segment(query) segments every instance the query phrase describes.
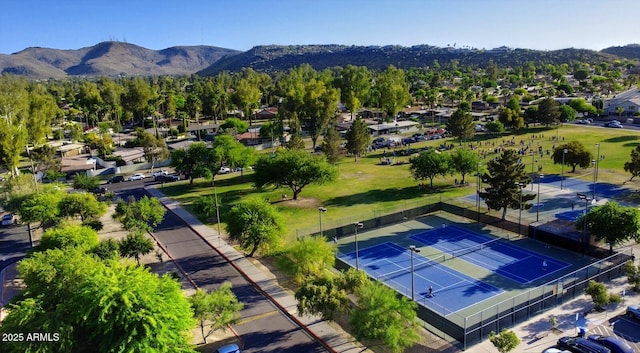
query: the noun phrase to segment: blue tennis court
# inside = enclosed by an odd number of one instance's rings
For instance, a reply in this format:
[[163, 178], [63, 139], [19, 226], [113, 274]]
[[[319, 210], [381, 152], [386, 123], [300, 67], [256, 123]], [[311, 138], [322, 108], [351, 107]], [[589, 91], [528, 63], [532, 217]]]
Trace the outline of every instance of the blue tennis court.
[[437, 249], [445, 253], [444, 256], [457, 257], [466, 261], [494, 272], [521, 283], [526, 284], [561, 270], [572, 265], [567, 263], [536, 253], [509, 243], [499, 238], [493, 238], [452, 225], [442, 229], [435, 229], [410, 236], [410, 238], [423, 244]]
[[[416, 301], [445, 316], [504, 292], [502, 290], [447, 267], [435, 261], [416, 253], [413, 257], [414, 265], [414, 291], [413, 295]], [[359, 268], [367, 272], [369, 276], [383, 282], [411, 299], [411, 252], [407, 249], [390, 242], [385, 242], [358, 251], [358, 258]], [[355, 267], [356, 259], [356, 253], [352, 252], [348, 254], [339, 254], [340, 259]], [[428, 289], [431, 285], [433, 289], [433, 296], [429, 296]]]

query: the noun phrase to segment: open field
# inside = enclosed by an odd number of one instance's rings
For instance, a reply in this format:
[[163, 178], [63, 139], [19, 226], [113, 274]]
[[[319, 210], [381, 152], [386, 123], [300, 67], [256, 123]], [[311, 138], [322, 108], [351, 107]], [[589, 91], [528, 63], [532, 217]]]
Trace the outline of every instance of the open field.
[[[283, 214], [287, 224], [287, 240], [295, 239], [296, 229], [318, 227], [318, 206], [324, 206], [329, 210], [322, 216], [325, 229], [353, 218], [354, 222], [375, 212], [385, 213], [389, 211], [413, 207], [440, 199], [450, 199], [475, 193], [475, 177], [467, 175], [466, 179], [467, 185], [463, 187], [454, 187], [454, 179], [460, 180], [460, 175], [452, 175], [445, 178], [435, 178], [433, 190], [418, 190], [418, 183], [409, 172], [409, 157], [395, 157], [395, 162], [402, 161], [407, 163], [388, 166], [379, 164], [384, 150], [378, 150], [354, 162], [353, 158], [345, 157], [337, 165], [339, 172], [338, 180], [330, 184], [305, 187], [298, 200], [282, 201], [282, 194], [291, 192], [286, 189], [270, 189], [258, 190], [252, 185], [251, 173], [222, 175], [216, 177], [216, 187], [221, 206], [221, 217], [241, 197], [249, 195], [261, 195], [275, 204]], [[640, 182], [636, 180], [629, 182], [630, 174], [624, 172], [623, 164], [630, 159], [630, 151], [640, 144], [640, 132], [636, 131], [572, 125], [565, 125], [559, 129], [531, 128], [520, 134], [497, 137], [479, 136], [473, 141], [462, 143], [467, 147], [471, 142], [477, 151], [487, 151], [484, 163], [498, 155], [493, 152], [494, 147], [513, 139], [519, 149], [521, 139], [535, 148], [539, 145], [545, 150], [551, 150], [553, 145], [579, 140], [595, 156], [597, 152], [596, 144], [600, 142], [600, 155], [606, 157], [599, 162], [598, 181], [621, 184], [634, 189], [640, 189]], [[204, 195], [213, 195], [211, 184], [199, 179], [191, 186], [186, 182], [163, 186], [163, 192], [184, 204], [192, 212], [191, 204], [197, 198]], [[536, 173], [540, 164], [544, 174], [561, 174], [561, 165], [554, 165], [550, 157], [546, 155], [533, 166]], [[582, 169], [578, 167], [575, 173], [570, 173], [571, 168], [565, 166], [564, 172], [567, 177], [581, 177], [589, 181], [592, 177], [592, 168]], [[460, 144], [451, 139], [415, 143], [410, 147], [437, 146], [443, 143], [453, 144], [458, 148]], [[527, 155], [522, 160], [529, 172], [533, 158]], [[215, 218], [206, 220], [200, 217], [206, 224], [214, 225]], [[553, 140], [558, 135], [558, 142]]]

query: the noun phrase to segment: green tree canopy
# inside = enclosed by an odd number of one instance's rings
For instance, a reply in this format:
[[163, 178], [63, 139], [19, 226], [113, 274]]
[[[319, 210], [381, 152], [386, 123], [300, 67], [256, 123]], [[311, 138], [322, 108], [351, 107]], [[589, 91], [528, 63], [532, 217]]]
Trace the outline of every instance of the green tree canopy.
[[[207, 337], [217, 330], [223, 329], [227, 326], [237, 322], [239, 312], [243, 309], [244, 305], [240, 303], [235, 295], [231, 290], [231, 283], [225, 282], [216, 290], [211, 292], [207, 292], [199, 288], [189, 299], [195, 318], [199, 323], [203, 339], [203, 343], [207, 343]], [[209, 326], [209, 330], [205, 331], [205, 326]]]
[[346, 148], [348, 152], [354, 155], [355, 162], [357, 160], [358, 156], [361, 156], [366, 151], [370, 144], [371, 138], [368, 127], [365, 121], [358, 117], [352, 124], [349, 128], [346, 133], [346, 140], [347, 138]]
[[92, 249], [98, 245], [98, 235], [96, 231], [88, 227], [82, 226], [66, 226], [64, 227], [57, 227], [49, 229], [43, 233], [40, 243], [35, 249], [38, 251], [44, 251], [50, 249], [64, 249], [70, 247], [76, 247], [88, 250]]
[[550, 125], [559, 123], [560, 116], [559, 103], [552, 98], [547, 98], [543, 100], [538, 104], [537, 118], [539, 123], [544, 124], [548, 126]]
[[480, 160], [477, 154], [470, 149], [466, 148], [457, 148], [450, 156], [450, 167], [457, 172], [460, 173], [462, 177], [461, 181], [464, 185], [465, 180], [465, 176], [470, 173], [477, 171]]
[[238, 241], [243, 249], [248, 249], [250, 257], [254, 255], [257, 250], [261, 249], [268, 253], [271, 249], [277, 249], [284, 234], [283, 220], [277, 209], [265, 200], [257, 197], [240, 200], [226, 215], [227, 222], [226, 227], [231, 239]]
[[624, 168], [625, 171], [630, 173], [631, 175], [630, 181], [635, 177], [640, 176], [640, 145], [635, 147], [636, 148], [632, 150], [630, 154], [631, 160], [626, 162], [625, 161]]
[[257, 162], [254, 171], [255, 185], [259, 188], [269, 185], [273, 185], [277, 188], [282, 187], [286, 187], [290, 188], [293, 194], [293, 198], [295, 201], [305, 186], [312, 184], [323, 184], [334, 180], [337, 175], [337, 171], [326, 160], [323, 156], [313, 155], [305, 151], [299, 150], [283, 150], [271, 155], [261, 155]]
[[134, 258], [139, 266], [140, 264], [140, 256], [148, 254], [154, 249], [153, 241], [145, 236], [139, 229], [127, 234], [125, 238], [118, 241], [118, 249], [121, 256], [127, 258]]
[[44, 345], [40, 342], [19, 342], [3, 343], [3, 352], [82, 352], [86, 351], [99, 352], [127, 351], [136, 352], [193, 352], [190, 342], [190, 331], [194, 324], [192, 313], [188, 300], [181, 291], [180, 284], [168, 276], [159, 277], [142, 267], [126, 265], [117, 261], [103, 262], [79, 249], [69, 248], [64, 250], [53, 249], [37, 253], [21, 262], [18, 267], [26, 288], [19, 300], [10, 306], [9, 313], [0, 328], [0, 333], [39, 332], [57, 333], [59, 340]]
[[326, 130], [324, 136], [321, 147], [322, 151], [325, 155], [328, 162], [334, 165], [336, 164], [342, 154], [341, 140], [340, 135], [333, 125], [329, 125]]
[[463, 102], [453, 113], [447, 122], [446, 126], [448, 131], [455, 137], [462, 139], [468, 139], [472, 138], [475, 132], [474, 128], [475, 124], [472, 116], [470, 110], [470, 106], [467, 102]]
[[214, 159], [212, 151], [208, 148], [206, 144], [201, 142], [191, 144], [188, 148], [174, 150], [171, 154], [171, 166], [175, 168], [176, 172], [187, 175], [192, 185], [195, 178], [204, 177], [213, 178], [213, 174], [217, 173], [217, 169], [212, 170]]
[[634, 207], [628, 207], [622, 206], [615, 202], [610, 201], [603, 205], [594, 207], [586, 215], [581, 215], [576, 221], [576, 229], [580, 230], [584, 228], [585, 220], [587, 228], [597, 239], [609, 243], [611, 247], [629, 240], [640, 242], [640, 210]]
[[397, 296], [396, 291], [378, 281], [369, 281], [357, 289], [356, 305], [350, 316], [350, 325], [355, 335], [358, 340], [369, 340], [382, 344], [391, 352], [399, 353], [418, 342], [420, 338], [418, 331], [419, 327], [416, 314], [417, 304], [404, 296]]
[[63, 192], [59, 190], [51, 190], [47, 192], [32, 194], [20, 199], [22, 201], [18, 209], [18, 213], [22, 222], [29, 223], [40, 223], [41, 227], [46, 228], [50, 227], [58, 223], [61, 217], [60, 204], [64, 196]]
[[497, 348], [500, 353], [508, 353], [514, 349], [520, 344], [520, 340], [514, 332], [503, 329], [500, 334], [496, 334], [493, 330], [490, 334], [489, 337], [490, 342]]
[[390, 119], [395, 119], [397, 113], [407, 104], [411, 102], [411, 98], [409, 90], [409, 85], [404, 70], [395, 67], [391, 64], [386, 70], [379, 74], [375, 81], [375, 88], [379, 93], [380, 105]]
[[312, 277], [322, 277], [327, 269], [332, 268], [335, 262], [335, 246], [331, 245], [324, 236], [306, 236], [298, 239], [290, 246], [286, 250], [278, 259], [278, 264], [280, 268], [293, 278], [296, 282], [301, 283], [307, 278]]
[[[584, 168], [590, 167], [593, 156], [591, 152], [587, 150], [581, 142], [577, 141], [571, 141], [571, 142], [557, 146], [553, 151], [552, 157], [554, 164], [562, 164], [563, 160], [563, 153], [564, 155], [564, 163], [571, 166], [572, 168], [571, 172], [574, 173], [577, 166]], [[568, 150], [565, 155], [564, 150]]]
[[115, 219], [121, 222], [124, 229], [130, 231], [146, 231], [150, 232], [161, 222], [164, 217], [166, 210], [157, 198], [150, 198], [144, 195], [141, 199], [136, 201], [135, 198], [131, 197], [126, 201], [121, 200], [117, 203], [113, 217]]
[[[505, 220], [507, 208], [516, 209], [528, 209], [532, 206], [526, 202], [532, 200], [537, 196], [533, 194], [522, 195], [521, 186], [530, 183], [530, 178], [524, 169], [524, 164], [519, 164], [518, 161], [520, 157], [515, 150], [506, 150], [498, 157], [490, 161], [487, 167], [489, 172], [482, 175], [482, 179], [487, 185], [484, 192], [480, 192], [480, 197], [484, 200], [490, 209], [499, 210], [503, 210], [502, 219]], [[523, 204], [520, 204], [520, 199], [522, 199]]]
[[232, 135], [241, 134], [249, 130], [249, 123], [241, 120], [237, 118], [227, 118], [220, 126], [220, 131], [232, 131]]
[[73, 194], [65, 194], [59, 204], [60, 209], [59, 214], [62, 217], [67, 217], [72, 218], [78, 216], [80, 217], [81, 221], [92, 219], [102, 216], [107, 212], [107, 203], [99, 202], [94, 195], [87, 193], [77, 193]]
[[411, 158], [410, 162], [411, 162], [410, 170], [415, 179], [422, 181], [428, 179], [430, 180], [430, 187], [433, 188], [433, 180], [437, 175], [444, 176], [451, 172], [451, 159], [450, 155], [437, 152], [433, 149], [431, 149], [425, 152], [422, 152], [416, 157]]

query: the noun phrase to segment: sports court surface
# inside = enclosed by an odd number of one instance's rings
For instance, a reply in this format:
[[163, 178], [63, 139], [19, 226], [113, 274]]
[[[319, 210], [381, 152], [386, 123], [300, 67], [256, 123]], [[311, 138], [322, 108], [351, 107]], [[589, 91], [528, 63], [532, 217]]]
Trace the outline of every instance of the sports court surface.
[[[478, 233], [450, 222], [444, 228], [432, 222], [428, 229], [415, 229], [411, 231], [395, 232], [390, 230], [380, 229], [373, 232], [381, 235], [359, 241], [359, 249], [356, 256], [355, 247], [341, 247], [350, 251], [345, 253], [338, 252], [339, 258], [351, 266], [366, 271], [369, 276], [383, 282], [408, 297], [444, 316], [450, 315], [475, 305], [498, 300], [498, 296], [511, 289], [524, 287], [556, 278], [573, 265], [544, 254], [515, 245], [507, 239]], [[411, 252], [407, 244], [415, 245], [420, 252]], [[505, 290], [496, 283], [510, 282]], [[429, 295], [429, 286], [433, 288], [433, 295]], [[413, 287], [412, 282], [412, 259], [413, 261]], [[489, 278], [481, 273], [490, 273]], [[504, 280], [495, 281], [496, 276]]]

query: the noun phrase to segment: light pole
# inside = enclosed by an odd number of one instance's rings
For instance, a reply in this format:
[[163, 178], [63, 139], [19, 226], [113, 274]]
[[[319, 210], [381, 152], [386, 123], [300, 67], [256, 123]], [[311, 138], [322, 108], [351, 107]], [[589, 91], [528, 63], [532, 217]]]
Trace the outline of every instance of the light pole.
[[414, 245], [409, 245], [409, 249], [411, 253], [411, 299], [414, 300], [414, 291], [415, 293], [414, 287], [415, 289], [414, 280], [414, 262], [413, 255], [414, 253], [418, 253], [422, 250], [416, 248]]
[[[599, 168], [600, 150], [600, 143], [596, 144], [597, 148], [597, 152], [595, 168], [595, 174], [594, 178], [597, 183]], [[593, 199], [596, 200], [595, 189], [595, 182], [594, 184], [594, 192]]]
[[[532, 158], [532, 167], [531, 176], [535, 175], [534, 174], [534, 168], [536, 160], [534, 159], [535, 155], [535, 153], [532, 148], [532, 151], [531, 149], [530, 154]], [[531, 191], [533, 191], [533, 181], [531, 184]]]
[[477, 180], [477, 190], [476, 197], [477, 217], [477, 223], [481, 222], [480, 221], [480, 192], [481, 188], [480, 184], [481, 180], [480, 175], [480, 168], [482, 164], [478, 162], [477, 167], [477, 174], [476, 172]]
[[521, 235], [521, 224], [522, 206], [522, 200], [523, 188], [525, 185], [525, 184], [520, 182], [518, 185], [520, 190], [519, 201], [519, 209], [518, 228], [518, 233], [520, 237]]
[[355, 254], [356, 266], [356, 270], [359, 270], [359, 266], [358, 241], [357, 237], [359, 228], [361, 229], [363, 228], [363, 224], [359, 222], [354, 222], [356, 223], [353, 223], [355, 231], [355, 237], [354, 235], [355, 241]]
[[585, 209], [583, 217], [583, 236], [582, 240], [583, 246], [583, 251], [586, 248], [584, 244], [586, 239], [587, 226], [587, 222], [588, 204], [593, 200], [589, 198], [584, 194], [580, 193], [579, 193], [577, 194], [580, 199], [585, 201]]
[[214, 185], [214, 194], [216, 210], [216, 214], [218, 233], [219, 245], [220, 247], [221, 230], [220, 223], [219, 204], [218, 205], [217, 190], [215, 184]]
[[536, 212], [536, 222], [540, 221], [539, 220], [540, 199], [540, 188], [541, 180], [544, 176], [544, 174], [538, 174], [538, 192], [537, 199], [538, 197]]
[[592, 192], [593, 190], [592, 196], [592, 200], [596, 200], [596, 174], [597, 166], [596, 168], [597, 162], [596, 160], [592, 160], [592, 164], [594, 168], [593, 175], [593, 181]]
[[318, 208], [319, 214], [319, 220], [320, 234], [322, 237], [323, 233], [322, 218], [322, 214], [326, 212], [328, 210], [324, 207], [320, 207]]
[[563, 149], [562, 161], [561, 176], [561, 190], [563, 189], [564, 175], [565, 156], [568, 152], [570, 150], [566, 149]]

